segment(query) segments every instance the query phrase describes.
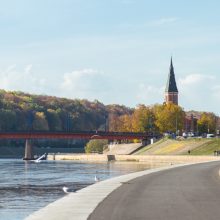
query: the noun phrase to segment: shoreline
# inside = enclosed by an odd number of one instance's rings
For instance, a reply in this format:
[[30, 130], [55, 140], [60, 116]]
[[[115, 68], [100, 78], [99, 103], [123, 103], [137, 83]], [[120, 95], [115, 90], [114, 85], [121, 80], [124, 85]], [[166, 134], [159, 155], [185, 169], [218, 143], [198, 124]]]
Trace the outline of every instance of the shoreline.
[[[148, 174], [175, 168], [179, 167], [186, 166], [203, 163], [208, 163], [212, 161], [204, 161], [202, 162], [197, 162], [185, 164], [180, 164], [157, 168], [136, 172], [116, 177], [105, 180], [89, 186], [80, 190], [75, 193], [70, 193], [66, 196], [29, 215], [25, 220], [39, 220], [43, 219], [54, 220], [69, 219], [86, 220], [89, 216], [95, 209], [98, 205], [100, 203], [112, 192], [116, 189], [121, 186], [125, 183], [131, 180]], [[220, 161], [220, 158], [216, 157], [214, 161]]]
[[191, 155], [121, 155], [113, 154], [115, 155], [101, 154], [84, 154], [80, 153], [76, 154], [75, 153], [71, 154], [66, 154], [61, 153], [57, 154], [48, 154], [47, 159], [50, 160], [59, 160], [77, 161], [88, 162], [107, 162], [111, 161], [122, 162], [136, 162], [149, 163], [150, 165], [155, 164], [168, 164], [166, 165], [175, 164], [191, 163], [202, 162], [220, 160], [220, 157], [216, 156], [201, 156], [195, 155], [197, 156]]

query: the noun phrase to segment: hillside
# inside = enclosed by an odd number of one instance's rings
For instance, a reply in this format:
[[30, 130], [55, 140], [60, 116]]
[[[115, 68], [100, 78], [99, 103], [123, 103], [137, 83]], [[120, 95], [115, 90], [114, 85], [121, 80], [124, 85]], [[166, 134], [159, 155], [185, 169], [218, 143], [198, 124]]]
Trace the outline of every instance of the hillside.
[[129, 114], [133, 112], [133, 110], [127, 107], [120, 105], [105, 105], [96, 100], [92, 102], [87, 100], [74, 99], [74, 100], [43, 95], [33, 95], [21, 92], [7, 92], [3, 90], [0, 90], [0, 131], [5, 131], [34, 130], [57, 131], [88, 130], [104, 130], [107, 122], [112, 115], [119, 116], [125, 114]]
[[136, 152], [136, 154], [143, 155], [184, 155], [188, 154], [189, 149], [190, 151], [190, 155], [213, 155], [214, 151], [219, 150], [220, 150], [220, 139], [212, 138], [214, 139], [205, 139], [203, 138], [199, 139], [193, 138], [191, 139], [181, 140], [163, 139], [157, 142], [152, 145], [149, 145]]

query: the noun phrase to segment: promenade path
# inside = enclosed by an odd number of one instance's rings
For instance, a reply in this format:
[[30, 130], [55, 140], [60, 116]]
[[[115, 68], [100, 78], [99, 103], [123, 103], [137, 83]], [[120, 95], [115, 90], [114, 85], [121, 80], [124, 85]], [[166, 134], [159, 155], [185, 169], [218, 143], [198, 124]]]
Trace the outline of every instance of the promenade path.
[[220, 161], [216, 162], [213, 162], [180, 167], [161, 171], [149, 174], [126, 182], [121, 186], [115, 190], [98, 205], [88, 219], [91, 220], [178, 220], [215, 220], [220, 219], [220, 175], [219, 177]]

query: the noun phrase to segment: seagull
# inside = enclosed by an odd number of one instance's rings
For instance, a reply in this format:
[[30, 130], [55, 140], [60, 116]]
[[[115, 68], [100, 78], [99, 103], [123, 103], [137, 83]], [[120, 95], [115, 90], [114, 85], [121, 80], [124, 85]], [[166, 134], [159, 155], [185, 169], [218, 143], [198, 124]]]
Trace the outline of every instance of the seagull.
[[66, 193], [71, 193], [76, 192], [76, 189], [71, 189], [65, 186], [61, 189]]
[[95, 182], [99, 182], [100, 181], [100, 177], [99, 179], [95, 174], [95, 179], [94, 177]]
[[68, 189], [69, 191], [69, 188], [65, 186], [62, 188], [65, 193], [69, 193]]

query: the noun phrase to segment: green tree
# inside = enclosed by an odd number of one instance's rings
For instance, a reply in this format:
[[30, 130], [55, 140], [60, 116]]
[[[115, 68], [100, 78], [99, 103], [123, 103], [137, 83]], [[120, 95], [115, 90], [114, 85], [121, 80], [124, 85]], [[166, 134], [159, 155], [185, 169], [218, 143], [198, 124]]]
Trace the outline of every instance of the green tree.
[[95, 139], [91, 140], [86, 144], [85, 151], [87, 153], [102, 153], [104, 148], [107, 146], [108, 142], [107, 140], [106, 140]]

